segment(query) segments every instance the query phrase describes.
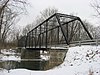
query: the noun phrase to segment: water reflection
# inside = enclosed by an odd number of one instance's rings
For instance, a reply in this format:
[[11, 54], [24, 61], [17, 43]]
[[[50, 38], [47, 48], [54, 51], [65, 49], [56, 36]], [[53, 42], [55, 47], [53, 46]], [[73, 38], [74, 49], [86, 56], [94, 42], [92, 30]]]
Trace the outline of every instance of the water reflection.
[[23, 62], [19, 63], [19, 67], [17, 68], [26, 68], [32, 70], [44, 70], [45, 65], [44, 64], [43, 65], [44, 61], [21, 61]]
[[[60, 58], [64, 58], [60, 55], [65, 55], [66, 51], [65, 53], [65, 49], [64, 51], [58, 51], [60, 52], [53, 50], [54, 51], [44, 52], [40, 53], [40, 51], [29, 50], [25, 50], [26, 49], [19, 51], [19, 50], [14, 52], [17, 52], [12, 54], [15, 54], [13, 55], [10, 53], [7, 54], [6, 52], [6, 54], [2, 52], [1, 51], [1, 56], [0, 57], [3, 57], [1, 59], [6, 56], [8, 57], [15, 56], [15, 58], [14, 59], [17, 57], [20, 57], [20, 60], [14, 60], [12, 58], [9, 60], [1, 60], [0, 63], [0, 68], [7, 69], [8, 70], [12, 69], [23, 68], [31, 70], [47, 70], [52, 68], [62, 63], [64, 61]], [[42, 60], [40, 56], [41, 56], [42, 53], [43, 55], [46, 54], [45, 56], [49, 55], [50, 57], [50, 59], [48, 60]]]
[[0, 68], [6, 69], [7, 70], [21, 68], [22, 70], [22, 68], [26, 69], [24, 68], [31, 70], [44, 70], [44, 64], [43, 66], [44, 60], [43, 62], [41, 61], [19, 61], [21, 62], [15, 61], [4, 61], [0, 62]]
[[14, 61], [1, 61], [0, 64], [0, 68], [7, 69], [8, 70], [12, 69], [16, 69], [18, 65], [18, 62]]

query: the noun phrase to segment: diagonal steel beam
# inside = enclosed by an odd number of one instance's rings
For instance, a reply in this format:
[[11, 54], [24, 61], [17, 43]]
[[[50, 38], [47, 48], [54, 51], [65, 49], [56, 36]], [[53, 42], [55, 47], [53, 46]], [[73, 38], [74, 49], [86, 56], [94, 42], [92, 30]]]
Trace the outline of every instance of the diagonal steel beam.
[[78, 19], [81, 23], [83, 27], [87, 33], [90, 38], [90, 39], [94, 39], [93, 38], [87, 29], [84, 24], [78, 16]]
[[56, 14], [56, 17], [60, 27], [61, 27], [61, 30], [64, 37], [67, 45], [69, 45], [68, 38], [66, 36], [62, 26], [60, 22], [59, 15]]

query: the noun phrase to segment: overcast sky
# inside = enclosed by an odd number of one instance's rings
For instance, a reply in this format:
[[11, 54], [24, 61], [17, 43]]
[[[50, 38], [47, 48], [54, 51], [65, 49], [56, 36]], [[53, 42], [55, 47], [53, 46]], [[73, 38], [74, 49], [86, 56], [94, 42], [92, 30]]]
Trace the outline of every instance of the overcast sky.
[[82, 20], [86, 20], [93, 24], [97, 24], [97, 23], [94, 16], [93, 16], [95, 12], [94, 13], [94, 9], [91, 7], [90, 2], [91, 4], [93, 0], [28, 0], [31, 5], [31, 7], [28, 7], [28, 15], [21, 17], [21, 21], [19, 23], [20, 26], [24, 26], [33, 22], [33, 21], [36, 17], [37, 16], [41, 13], [40, 12], [49, 7], [54, 7], [58, 9], [59, 11], [59, 13], [69, 14], [72, 13], [78, 14], [76, 15], [79, 16]]

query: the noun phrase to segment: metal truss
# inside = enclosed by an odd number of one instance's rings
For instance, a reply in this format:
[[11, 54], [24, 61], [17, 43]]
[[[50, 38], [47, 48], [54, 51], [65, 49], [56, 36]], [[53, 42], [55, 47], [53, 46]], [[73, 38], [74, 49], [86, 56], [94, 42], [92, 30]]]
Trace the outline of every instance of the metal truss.
[[28, 31], [27, 36], [23, 36], [19, 41], [19, 47], [34, 48], [47, 48], [51, 46], [65, 44], [69, 45], [72, 41], [76, 41], [89, 39], [93, 39], [93, 38], [89, 32], [84, 24], [79, 17], [65, 14], [57, 13], [55, 13], [55, 14], [51, 16], [43, 22], [37, 26], [29, 32]]

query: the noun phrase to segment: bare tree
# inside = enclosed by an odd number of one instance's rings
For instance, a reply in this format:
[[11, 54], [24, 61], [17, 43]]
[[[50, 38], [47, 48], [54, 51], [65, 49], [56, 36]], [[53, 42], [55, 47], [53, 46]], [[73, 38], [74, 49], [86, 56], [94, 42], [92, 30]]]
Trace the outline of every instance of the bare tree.
[[23, 28], [22, 33], [23, 36], [27, 35], [28, 32], [32, 30], [34, 25], [33, 24], [29, 24], [27, 25]]
[[92, 1], [91, 5], [94, 9], [96, 13], [95, 16], [99, 18], [100, 18], [100, 0], [93, 0], [93, 3]]
[[58, 9], [57, 9], [53, 7], [51, 8], [47, 8], [40, 12], [40, 16], [37, 17], [36, 22], [37, 25], [44, 21], [45, 20], [52, 15], [58, 12]]
[[[93, 0], [93, 3], [92, 1], [91, 5], [95, 11], [95, 12], [94, 16], [98, 19], [96, 20], [100, 19], [100, 0]], [[96, 26], [98, 27], [95, 27], [95, 31], [94, 32], [95, 36], [93, 36], [97, 39], [99, 39], [100, 37], [100, 26]]]
[[94, 31], [95, 35], [95, 37], [94, 35], [95, 39], [100, 39], [100, 26], [96, 26], [98, 27], [95, 27], [95, 33]]
[[7, 39], [7, 35], [10, 30], [11, 30], [11, 26], [14, 25], [20, 14], [21, 14], [26, 11], [25, 6], [27, 5], [27, 1], [25, 0], [0, 0], [0, 43], [3, 42], [4, 44], [6, 37]]
[[22, 32], [21, 28], [15, 27], [17, 28], [13, 27], [12, 28], [8, 33], [7, 35], [10, 35], [8, 36], [7, 37], [5, 45], [4, 43], [5, 47], [7, 42], [8, 46], [9, 47], [16, 47], [19, 39], [20, 39], [21, 35], [21, 30]]

